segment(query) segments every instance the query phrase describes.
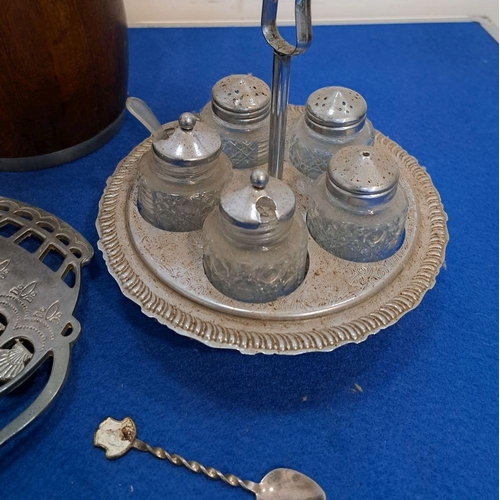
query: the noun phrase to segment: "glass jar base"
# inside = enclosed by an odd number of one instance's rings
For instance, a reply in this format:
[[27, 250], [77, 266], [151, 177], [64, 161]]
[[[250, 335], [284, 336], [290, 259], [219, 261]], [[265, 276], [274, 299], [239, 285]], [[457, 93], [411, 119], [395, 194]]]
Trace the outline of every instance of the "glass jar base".
[[[232, 275], [228, 274], [226, 280], [219, 274], [211, 270], [216, 265], [214, 257], [203, 257], [203, 265], [205, 274], [212, 285], [221, 293], [230, 298], [241, 302], [250, 303], [267, 303], [272, 302], [282, 297], [287, 296], [294, 292], [302, 283], [306, 277], [309, 265], [309, 256], [307, 255], [306, 261], [303, 273], [289, 276], [280, 276], [273, 272], [272, 279], [262, 280], [256, 280], [255, 275], [260, 273], [252, 269], [251, 276], [240, 269]], [[261, 275], [267, 274], [270, 278], [270, 273], [274, 270], [261, 270]]]
[[[308, 228], [311, 235], [317, 244], [326, 251], [334, 256], [347, 261], [361, 263], [372, 263], [381, 261], [387, 259], [392, 256], [402, 247], [405, 240], [405, 230], [389, 242], [386, 241], [379, 245], [363, 245], [360, 241], [349, 238], [344, 234], [336, 238], [332, 238], [331, 233], [323, 231], [324, 228], [314, 220], [311, 222], [308, 218]], [[366, 238], [365, 241], [370, 238]]]

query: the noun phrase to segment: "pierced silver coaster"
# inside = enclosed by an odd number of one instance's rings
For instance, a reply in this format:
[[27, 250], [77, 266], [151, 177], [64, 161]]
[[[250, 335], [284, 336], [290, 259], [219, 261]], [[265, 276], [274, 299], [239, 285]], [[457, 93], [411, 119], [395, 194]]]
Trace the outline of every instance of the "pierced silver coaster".
[[56, 217], [40, 209], [0, 196], [0, 397], [4, 396], [27, 380], [49, 357], [53, 357], [52, 369], [47, 384], [32, 404], [0, 431], [0, 446], [22, 430], [45, 410], [59, 393], [67, 375], [70, 358], [70, 349], [80, 333], [80, 323], [72, 316], [80, 290], [81, 267], [90, 261], [93, 251], [91, 245], [74, 229]]

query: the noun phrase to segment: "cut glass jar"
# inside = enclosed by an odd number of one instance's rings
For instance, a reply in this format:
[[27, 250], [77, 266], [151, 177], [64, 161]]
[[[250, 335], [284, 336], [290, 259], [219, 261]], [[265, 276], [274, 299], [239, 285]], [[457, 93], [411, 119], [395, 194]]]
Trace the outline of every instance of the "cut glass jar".
[[265, 164], [268, 158], [269, 140], [269, 118], [271, 93], [267, 84], [258, 78], [250, 75], [232, 75], [219, 80], [213, 88], [211, 100], [205, 106], [201, 112], [200, 117], [202, 121], [215, 129], [221, 135], [223, 152], [228, 156], [235, 169], [253, 168]]
[[273, 301], [294, 291], [303, 281], [306, 271], [308, 234], [302, 215], [295, 211], [295, 198], [291, 189], [281, 181], [270, 177], [264, 170], [256, 170], [249, 176], [239, 173], [239, 178], [224, 189], [218, 210], [214, 210], [207, 219], [204, 226], [204, 266], [206, 275], [215, 288], [224, 294], [238, 301], [260, 303]]
[[379, 147], [350, 146], [341, 150], [332, 158], [327, 172], [318, 179], [312, 189], [307, 217], [307, 223], [310, 233], [316, 242], [329, 253], [346, 260], [360, 262], [372, 262], [382, 260], [391, 256], [399, 249], [403, 242], [408, 200], [404, 190], [399, 183], [399, 169], [395, 158]]
[[217, 132], [197, 120], [192, 113], [183, 113], [179, 119], [179, 124], [167, 139], [155, 141], [152, 148], [144, 154], [140, 162], [138, 172], [138, 209], [143, 218], [159, 229], [177, 232], [200, 230], [208, 214], [218, 205], [221, 191], [232, 175], [231, 163], [225, 154], [221, 152], [221, 141]]
[[341, 87], [326, 87], [313, 92], [307, 100], [304, 114], [297, 123], [290, 141], [289, 160], [299, 171], [311, 178], [315, 179], [327, 169], [331, 157], [337, 152], [346, 146], [359, 145], [372, 145], [374, 138], [375, 132], [370, 121], [366, 119], [367, 105], [363, 97], [355, 91]]

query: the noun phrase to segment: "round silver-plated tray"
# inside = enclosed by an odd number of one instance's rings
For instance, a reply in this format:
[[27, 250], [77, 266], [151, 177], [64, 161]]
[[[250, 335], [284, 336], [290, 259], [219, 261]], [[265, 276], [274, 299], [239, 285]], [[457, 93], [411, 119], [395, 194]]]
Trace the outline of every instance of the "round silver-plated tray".
[[[109, 179], [101, 200], [97, 224], [100, 239], [98, 245], [103, 253], [109, 270], [124, 294], [138, 304], [144, 313], [177, 332], [214, 347], [236, 349], [243, 353], [294, 354], [315, 351], [330, 351], [346, 343], [364, 341], [367, 336], [391, 325], [420, 303], [424, 295], [432, 286], [443, 262], [448, 236], [446, 225], [447, 218], [438, 193], [425, 169], [395, 143], [378, 132], [375, 141], [397, 157], [401, 172], [401, 184], [409, 199], [409, 211], [406, 224], [404, 244], [396, 254], [385, 260], [373, 263], [355, 263], [336, 258], [323, 250], [310, 237], [309, 242], [309, 267], [305, 280], [296, 291], [288, 296], [267, 304], [251, 304], [239, 302], [224, 296], [211, 285], [204, 273], [202, 261], [202, 231], [187, 233], [170, 233], [154, 228], [139, 215], [136, 205], [136, 177], [139, 158], [151, 147], [151, 138], [139, 144], [118, 166]], [[309, 180], [287, 163], [284, 178], [296, 194], [298, 208], [303, 214], [308, 203]], [[303, 107], [289, 106], [289, 131], [303, 112]], [[233, 175], [248, 175], [248, 171], [235, 171]]]

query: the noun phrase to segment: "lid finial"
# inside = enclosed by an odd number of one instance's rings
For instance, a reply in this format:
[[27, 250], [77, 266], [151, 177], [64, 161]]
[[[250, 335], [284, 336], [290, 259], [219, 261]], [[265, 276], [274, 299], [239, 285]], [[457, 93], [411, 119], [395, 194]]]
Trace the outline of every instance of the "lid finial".
[[250, 177], [251, 183], [254, 188], [259, 189], [264, 189], [267, 185], [269, 181], [269, 175], [267, 171], [260, 169], [258, 169], [253, 171]]
[[181, 114], [178, 120], [180, 126], [182, 130], [186, 131], [190, 131], [195, 127], [196, 123], [196, 116], [192, 113], [186, 112]]

